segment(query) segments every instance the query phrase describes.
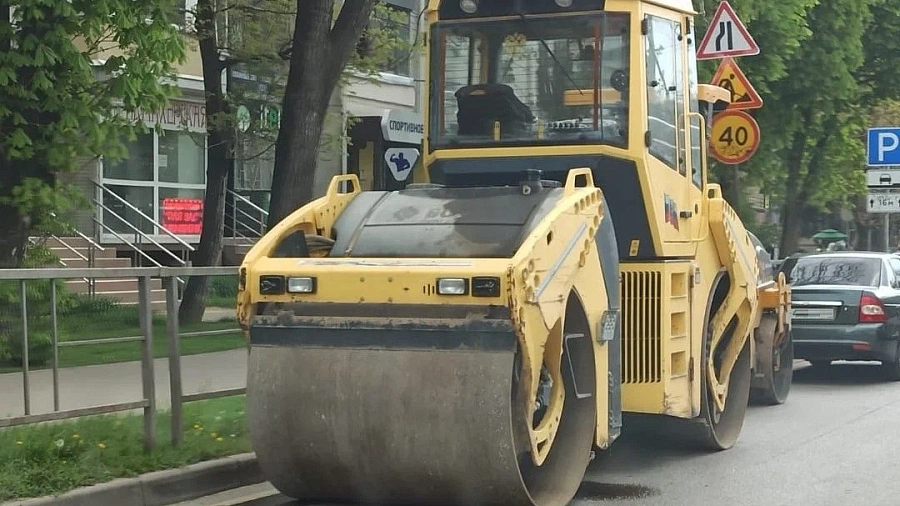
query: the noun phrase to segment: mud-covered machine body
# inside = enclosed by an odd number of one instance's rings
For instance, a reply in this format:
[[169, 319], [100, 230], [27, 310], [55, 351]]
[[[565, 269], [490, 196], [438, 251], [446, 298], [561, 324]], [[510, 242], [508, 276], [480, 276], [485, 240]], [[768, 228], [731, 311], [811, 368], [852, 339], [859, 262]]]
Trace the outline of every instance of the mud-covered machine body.
[[569, 7], [563, 0], [431, 0], [425, 12], [428, 104], [422, 167], [405, 190], [360, 192], [357, 176], [336, 176], [325, 195], [293, 213], [265, 235], [246, 256], [240, 269], [238, 316], [249, 338], [248, 405], [253, 445], [266, 477], [286, 495], [308, 501], [427, 504], [563, 505], [575, 495], [594, 450], [608, 449], [621, 431], [623, 413], [687, 424], [707, 447], [729, 449], [738, 437], [748, 402], [755, 350], [752, 334], [760, 319], [756, 256], [745, 229], [716, 186], [706, 182], [705, 125], [715, 106], [728, 102], [725, 90], [697, 85], [691, 8], [689, 0], [574, 0]]

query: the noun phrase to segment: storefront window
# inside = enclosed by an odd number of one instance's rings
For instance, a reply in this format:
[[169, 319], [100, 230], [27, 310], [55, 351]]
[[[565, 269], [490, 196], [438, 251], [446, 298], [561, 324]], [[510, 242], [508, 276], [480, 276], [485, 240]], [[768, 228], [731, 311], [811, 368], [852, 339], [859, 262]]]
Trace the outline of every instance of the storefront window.
[[154, 181], [154, 158], [153, 154], [154, 144], [153, 132], [144, 134], [139, 134], [134, 141], [126, 142], [126, 147], [128, 154], [124, 159], [114, 162], [108, 161], [104, 162], [104, 177], [108, 179], [139, 181]]
[[168, 131], [159, 137], [159, 151], [158, 155], [159, 173], [159, 181], [171, 183], [196, 184], [203, 184], [205, 180], [205, 136], [189, 133], [172, 131]]
[[[206, 134], [201, 130], [205, 125], [202, 109], [194, 112], [195, 104], [186, 102], [144, 118], [148, 125], [159, 122], [168, 127], [161, 132], [153, 131], [140, 135], [136, 141], [127, 144], [128, 156], [120, 162], [102, 161], [103, 184], [108, 191], [103, 192], [101, 201], [107, 210], [98, 211], [101, 221], [109, 228], [103, 230], [102, 234], [111, 235], [110, 229], [132, 241], [136, 233], [134, 227], [149, 235], [165, 235], [150, 220], [160, 223], [176, 235], [193, 235], [199, 224], [193, 210], [204, 196], [206, 176]], [[180, 124], [178, 115], [196, 120], [188, 133]], [[121, 196], [124, 201], [117, 199], [115, 195]], [[123, 223], [123, 218], [131, 225]], [[166, 226], [167, 221], [174, 226]]]
[[155, 227], [148, 221], [142, 218], [135, 209], [150, 217], [154, 217], [154, 188], [150, 186], [141, 187], [131, 186], [107, 185], [108, 190], [122, 198], [120, 199], [105, 192], [103, 200], [104, 205], [110, 212], [104, 211], [102, 216], [103, 222], [113, 230], [127, 238], [136, 234], [135, 229], [122, 221], [119, 217], [123, 218], [143, 233], [152, 234]]

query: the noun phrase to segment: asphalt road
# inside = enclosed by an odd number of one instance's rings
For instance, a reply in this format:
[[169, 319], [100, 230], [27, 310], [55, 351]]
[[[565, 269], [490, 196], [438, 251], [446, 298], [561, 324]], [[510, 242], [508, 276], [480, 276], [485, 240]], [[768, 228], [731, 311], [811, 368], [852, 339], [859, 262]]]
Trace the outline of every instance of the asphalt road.
[[[873, 365], [836, 364], [821, 372], [801, 364], [795, 372], [795, 380], [788, 402], [783, 406], [750, 408], [740, 440], [733, 449], [713, 454], [692, 452], [667, 441], [625, 431], [610, 453], [592, 464], [582, 488], [572, 506], [603, 505], [656, 506], [774, 506], [787, 505], [846, 506], [850, 505], [893, 506], [900, 504], [900, 383], [884, 382]], [[279, 495], [265, 484], [190, 503], [197, 506], [286, 506], [299, 504]]]

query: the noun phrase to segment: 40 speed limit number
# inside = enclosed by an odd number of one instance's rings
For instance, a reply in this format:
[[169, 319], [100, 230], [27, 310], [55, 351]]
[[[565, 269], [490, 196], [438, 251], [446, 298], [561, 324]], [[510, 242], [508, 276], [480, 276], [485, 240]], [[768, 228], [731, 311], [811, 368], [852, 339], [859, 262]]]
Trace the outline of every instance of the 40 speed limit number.
[[733, 165], [745, 162], [751, 158], [759, 147], [760, 139], [760, 129], [754, 118], [745, 112], [738, 110], [728, 110], [716, 115], [713, 121], [711, 132], [710, 146], [712, 155], [719, 161], [725, 164]]

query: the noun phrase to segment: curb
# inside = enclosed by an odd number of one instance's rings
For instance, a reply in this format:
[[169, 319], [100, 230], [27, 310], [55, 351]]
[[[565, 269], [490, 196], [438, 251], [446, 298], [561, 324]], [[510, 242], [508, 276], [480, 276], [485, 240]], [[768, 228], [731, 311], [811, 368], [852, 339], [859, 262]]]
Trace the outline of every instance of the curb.
[[132, 478], [118, 479], [109, 482], [73, 490], [59, 496], [20, 500], [0, 504], [3, 506], [163, 506], [191, 500], [236, 488], [265, 482], [254, 452], [194, 464], [183, 468], [158, 471]]

